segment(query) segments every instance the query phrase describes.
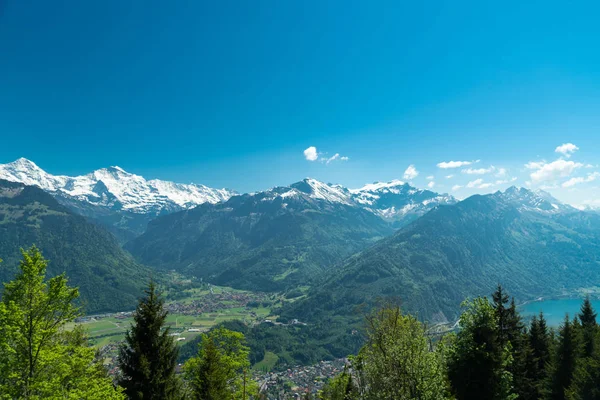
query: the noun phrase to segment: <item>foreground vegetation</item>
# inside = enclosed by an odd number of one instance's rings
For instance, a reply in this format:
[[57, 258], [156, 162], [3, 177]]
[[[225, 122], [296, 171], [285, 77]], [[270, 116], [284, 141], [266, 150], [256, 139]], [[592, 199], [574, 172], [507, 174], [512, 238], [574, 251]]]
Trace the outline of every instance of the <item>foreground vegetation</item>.
[[474, 400], [479, 399], [502, 400], [527, 399], [571, 400], [600, 399], [600, 330], [589, 297], [584, 301], [579, 314], [571, 319], [567, 316], [557, 333], [548, 329], [543, 313], [534, 317], [526, 328], [514, 304], [499, 285], [491, 301], [484, 297], [464, 301], [458, 332], [446, 335], [435, 341], [426, 332], [423, 324], [412, 316], [402, 315], [398, 307], [387, 306], [367, 318], [368, 340], [348, 369], [331, 381], [319, 397], [326, 400], [377, 399], [447, 399]]
[[[222, 325], [200, 335], [199, 344], [182, 367], [178, 366], [179, 350], [172, 332], [165, 302], [154, 282], [150, 282], [132, 317], [133, 321], [118, 349], [118, 373], [110, 376], [80, 326], [69, 326], [82, 314], [77, 305], [78, 289], [70, 287], [64, 274], [46, 280], [46, 261], [36, 247], [23, 251], [18, 273], [13, 281], [6, 283], [0, 304], [0, 399], [163, 399], [238, 400], [268, 398], [259, 389], [250, 372], [254, 342], [233, 326], [229, 329]], [[398, 306], [388, 304], [380, 307], [366, 317], [366, 342], [356, 356], [352, 356], [342, 373], [329, 381], [316, 398], [324, 400], [384, 399], [397, 400], [403, 399], [510, 400], [520, 399], [577, 400], [600, 399], [600, 330], [589, 298], [585, 299], [578, 314], [571, 319], [568, 315], [556, 333], [548, 328], [543, 314], [536, 315], [527, 327], [503, 288], [499, 286], [491, 298], [481, 297], [465, 301], [459, 327], [455, 333], [438, 335], [412, 316], [403, 314]], [[254, 361], [268, 369], [277, 363], [278, 355], [263, 348], [262, 353], [269, 356]], [[307, 392], [304, 398], [313, 399], [316, 394]]]

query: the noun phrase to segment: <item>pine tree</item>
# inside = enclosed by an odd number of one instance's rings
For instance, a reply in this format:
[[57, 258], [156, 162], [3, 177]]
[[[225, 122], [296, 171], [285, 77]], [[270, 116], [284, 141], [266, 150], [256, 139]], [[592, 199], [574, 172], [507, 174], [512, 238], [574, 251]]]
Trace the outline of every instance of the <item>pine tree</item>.
[[591, 303], [589, 295], [587, 295], [584, 300], [578, 315], [580, 321], [583, 327], [592, 327], [597, 325], [596, 319], [597, 315]]
[[360, 399], [358, 391], [355, 387], [350, 373], [345, 369], [341, 374], [328, 381], [327, 383], [319, 393], [317, 397], [321, 400], [351, 400]]
[[554, 357], [552, 370], [550, 374], [550, 380], [548, 385], [550, 389], [550, 399], [555, 400], [565, 400], [567, 390], [571, 385], [576, 367], [578, 351], [578, 346], [577, 333], [574, 326], [574, 322], [570, 321], [567, 314], [564, 322], [559, 331], [557, 346]]
[[461, 316], [460, 323], [461, 329], [456, 336], [456, 339], [447, 356], [448, 362], [448, 374], [454, 394], [458, 400], [477, 400], [481, 399], [498, 400], [514, 399], [516, 397], [512, 391], [512, 375], [508, 369], [511, 364], [510, 345], [504, 348], [500, 346], [498, 323], [495, 312], [496, 311], [486, 298], [477, 298], [464, 304], [465, 310]]
[[582, 332], [583, 350], [583, 357], [591, 357], [594, 352], [594, 346], [597, 329], [597, 324], [596, 320], [597, 314], [593, 308], [588, 294], [584, 300], [579, 313], [578, 316], [581, 323]]
[[546, 322], [542, 312], [537, 316], [533, 316], [528, 334], [529, 346], [530, 349], [527, 372], [531, 380], [531, 384], [536, 394], [536, 398], [542, 398], [545, 391], [545, 387], [548, 372], [547, 368], [550, 361], [550, 338]]
[[573, 376], [572, 382], [568, 390], [566, 391], [568, 400], [600, 400], [600, 358], [598, 354], [594, 354], [594, 356], [580, 359], [577, 362], [577, 366]]
[[176, 361], [178, 356], [178, 349], [174, 340], [169, 334], [171, 330], [165, 326], [167, 312], [164, 308], [164, 301], [157, 291], [156, 284], [151, 280], [145, 292], [145, 296], [139, 302], [134, 315], [134, 322], [130, 330], [126, 333], [125, 342], [120, 346], [118, 361], [122, 374], [118, 383], [125, 388], [125, 392], [130, 399], [156, 400], [163, 399], [167, 400], [180, 398], [180, 387], [178, 379], [175, 374]]
[[236, 399], [245, 400], [257, 394], [258, 390], [256, 382], [247, 378], [246, 372], [250, 365], [249, 358], [249, 349], [246, 345], [244, 335], [239, 332], [231, 331], [220, 326], [206, 334], [202, 334], [198, 355], [188, 360], [184, 366], [184, 372], [192, 390], [191, 398], [198, 400], [209, 400]]
[[505, 292], [501, 285], [499, 283], [496, 290], [492, 295], [493, 306], [498, 326], [498, 334], [497, 338], [499, 343], [501, 347], [504, 347], [507, 343], [509, 339], [508, 336], [508, 310], [506, 306], [509, 301], [509, 296]]
[[525, 326], [517, 310], [514, 298], [510, 299], [510, 304], [508, 307], [509, 297], [500, 284], [492, 296], [494, 310], [498, 326], [498, 347], [503, 348], [510, 347], [512, 362], [508, 370], [513, 376], [514, 391], [520, 398], [525, 400], [534, 398], [534, 394], [530, 377], [527, 373], [527, 358], [530, 353], [529, 344], [527, 339]]

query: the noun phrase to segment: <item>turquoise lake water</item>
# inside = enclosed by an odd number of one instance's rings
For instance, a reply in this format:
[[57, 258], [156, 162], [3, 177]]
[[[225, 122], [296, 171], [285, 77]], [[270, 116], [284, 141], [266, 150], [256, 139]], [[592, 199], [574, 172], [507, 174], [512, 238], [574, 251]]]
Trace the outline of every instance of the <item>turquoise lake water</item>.
[[[528, 319], [542, 310], [549, 326], [558, 327], [564, 320], [565, 314], [568, 313], [570, 318], [574, 316], [579, 312], [583, 299], [581, 298], [575, 298], [571, 299], [567, 299], [547, 300], [532, 302], [519, 307], [519, 310], [522, 316]], [[600, 300], [592, 300], [592, 305], [596, 311], [600, 310]]]

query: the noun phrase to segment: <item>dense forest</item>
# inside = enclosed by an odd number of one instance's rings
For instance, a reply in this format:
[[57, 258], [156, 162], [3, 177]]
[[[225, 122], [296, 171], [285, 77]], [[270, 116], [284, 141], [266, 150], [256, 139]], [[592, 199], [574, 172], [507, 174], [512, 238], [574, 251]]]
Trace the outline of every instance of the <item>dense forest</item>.
[[[558, 330], [550, 330], [542, 313], [525, 322], [503, 287], [499, 286], [490, 298], [482, 297], [465, 300], [457, 330], [443, 334], [434, 332], [412, 315], [404, 314], [398, 305], [386, 302], [365, 316], [365, 343], [357, 354], [349, 357], [343, 372], [328, 382], [316, 398], [325, 400], [378, 399], [488, 399], [499, 400], [530, 399], [571, 400], [600, 399], [600, 330], [589, 297], [584, 300], [579, 313], [572, 317], [567, 315]], [[184, 364], [178, 364], [179, 350], [166, 322], [167, 314], [162, 296], [155, 282], [151, 280], [134, 313], [134, 321], [119, 349], [117, 376], [109, 376], [98, 353], [88, 345], [85, 332], [76, 325], [69, 325], [82, 313], [76, 302], [79, 290], [69, 286], [65, 274], [46, 279], [46, 261], [36, 247], [23, 251], [18, 273], [13, 281], [6, 283], [0, 304], [0, 399], [196, 399], [209, 400], [266, 398], [250, 373], [253, 355], [252, 340], [246, 340], [242, 323], [230, 323], [228, 327], [221, 325], [201, 335], [199, 344]], [[313, 393], [305, 393], [305, 399], [315, 398]]]

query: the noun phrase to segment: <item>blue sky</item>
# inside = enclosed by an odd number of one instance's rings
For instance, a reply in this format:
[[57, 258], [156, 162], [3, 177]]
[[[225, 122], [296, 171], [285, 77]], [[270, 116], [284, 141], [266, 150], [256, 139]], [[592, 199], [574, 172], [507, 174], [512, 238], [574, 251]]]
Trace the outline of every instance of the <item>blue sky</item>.
[[[76, 175], [113, 164], [143, 176], [251, 191], [294, 182], [307, 176], [352, 187], [379, 180], [401, 179], [410, 164], [420, 173], [408, 179], [421, 188], [435, 181], [434, 189], [463, 197], [473, 193], [495, 190], [511, 184], [546, 188], [563, 200], [579, 204], [600, 199], [596, 175], [600, 145], [600, 29], [596, 18], [600, 10], [596, 3], [532, 2], [505, 2], [492, 6], [483, 2], [245, 1], [106, 1], [102, 2], [6, 0], [0, 3], [0, 164], [25, 156], [53, 174]], [[451, 171], [436, 166], [443, 161], [481, 161]], [[316, 161], [305, 160], [304, 150], [314, 145], [319, 154]], [[554, 150], [566, 142], [579, 148], [565, 155]], [[478, 175], [463, 172], [467, 167], [491, 171]], [[584, 180], [564, 187], [573, 178]], [[340, 155], [329, 163], [320, 160]]]

